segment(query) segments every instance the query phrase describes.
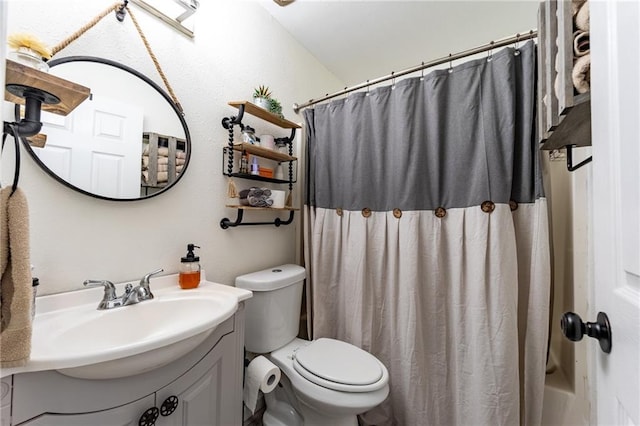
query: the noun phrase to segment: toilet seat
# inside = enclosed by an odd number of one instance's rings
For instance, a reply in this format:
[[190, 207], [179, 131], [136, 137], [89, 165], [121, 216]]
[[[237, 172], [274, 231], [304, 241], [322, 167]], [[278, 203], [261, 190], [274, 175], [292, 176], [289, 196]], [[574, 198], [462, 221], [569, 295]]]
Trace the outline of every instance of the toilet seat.
[[388, 371], [379, 360], [369, 353], [351, 344], [333, 339], [321, 338], [299, 349], [293, 354], [293, 368], [305, 379], [320, 386], [334, 390], [354, 393], [375, 391], [385, 386], [388, 381]]

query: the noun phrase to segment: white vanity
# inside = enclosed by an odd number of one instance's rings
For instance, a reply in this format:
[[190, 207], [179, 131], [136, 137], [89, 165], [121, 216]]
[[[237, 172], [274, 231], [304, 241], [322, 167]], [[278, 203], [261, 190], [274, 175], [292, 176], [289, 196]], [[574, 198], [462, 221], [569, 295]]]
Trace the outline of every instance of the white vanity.
[[[27, 425], [67, 426], [164, 425], [242, 425], [242, 405], [244, 325], [244, 300], [251, 298], [251, 292], [233, 287], [203, 281], [197, 289], [183, 291], [178, 287], [176, 274], [152, 279], [150, 286], [156, 298], [138, 304], [100, 311], [95, 310], [102, 296], [101, 289], [82, 290], [75, 292], [39, 297], [33, 335], [31, 360], [25, 367], [2, 370], [1, 405], [2, 426]], [[116, 286], [119, 293], [123, 291], [124, 283]]]

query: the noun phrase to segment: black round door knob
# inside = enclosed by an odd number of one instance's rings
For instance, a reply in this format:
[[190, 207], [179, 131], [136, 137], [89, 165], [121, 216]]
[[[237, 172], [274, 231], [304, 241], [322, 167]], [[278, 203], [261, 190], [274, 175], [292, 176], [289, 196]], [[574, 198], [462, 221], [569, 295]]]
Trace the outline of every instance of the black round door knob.
[[611, 329], [607, 315], [603, 312], [598, 313], [596, 322], [590, 322], [584, 323], [578, 314], [571, 312], [565, 312], [561, 319], [561, 328], [565, 337], [572, 341], [580, 341], [585, 334], [590, 337], [597, 339], [603, 352], [611, 353], [612, 341]]

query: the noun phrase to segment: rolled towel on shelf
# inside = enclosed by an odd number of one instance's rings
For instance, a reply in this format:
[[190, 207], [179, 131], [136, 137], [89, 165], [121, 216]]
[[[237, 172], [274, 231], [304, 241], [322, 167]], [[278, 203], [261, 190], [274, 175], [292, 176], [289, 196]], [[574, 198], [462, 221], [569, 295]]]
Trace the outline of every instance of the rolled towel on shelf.
[[580, 8], [575, 16], [575, 27], [580, 30], [586, 31], [590, 31], [590, 16], [589, 3], [587, 0]]
[[[168, 157], [160, 156], [162, 157], [158, 157], [157, 162], [158, 165], [165, 165], [169, 164], [169, 159]], [[142, 158], [142, 165], [146, 167], [147, 166], [149, 165], [149, 156], [143, 155]], [[176, 158], [175, 163], [177, 165], [183, 165], [186, 163], [186, 159], [180, 158]]]
[[[157, 155], [159, 156], [163, 156], [168, 157], [169, 155], [169, 148], [165, 147], [159, 147], [157, 150]], [[175, 156], [178, 158], [185, 159], [186, 157], [186, 152], [180, 150], [176, 150]], [[147, 157], [150, 153], [150, 149], [148, 145], [146, 145], [143, 150], [142, 155], [146, 155]]]
[[[165, 172], [158, 172], [156, 182], [159, 183], [167, 182], [168, 180], [168, 172], [164, 171]], [[145, 170], [146, 171], [142, 171], [142, 175], [144, 182], [149, 182], [150, 180], [149, 171]]]
[[273, 200], [271, 197], [271, 190], [266, 188], [251, 187], [251, 188], [239, 191], [240, 203], [242, 205], [254, 207], [271, 207], [273, 204]]
[[[158, 165], [167, 165], [168, 163], [168, 158], [166, 157], [158, 157], [157, 162]], [[142, 164], [144, 167], [148, 167], [150, 162], [150, 160], [148, 156], [142, 156]]]
[[587, 0], [572, 0], [571, 4], [572, 10], [572, 16], [575, 16], [586, 1]]
[[573, 45], [574, 51], [574, 55], [576, 58], [581, 57], [585, 55], [590, 53], [590, 32], [586, 31], [579, 30], [574, 32], [574, 41]]
[[590, 89], [590, 54], [581, 57], [576, 60], [572, 72], [572, 78], [574, 86], [578, 93], [587, 93]]

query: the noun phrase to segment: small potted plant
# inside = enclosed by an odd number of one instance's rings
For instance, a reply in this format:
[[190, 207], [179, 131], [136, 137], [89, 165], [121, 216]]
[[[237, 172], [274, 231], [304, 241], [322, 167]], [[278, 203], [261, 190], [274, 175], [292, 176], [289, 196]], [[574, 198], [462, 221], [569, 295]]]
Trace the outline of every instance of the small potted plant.
[[280, 118], [284, 118], [283, 114], [282, 113], [282, 107], [280, 103], [277, 99], [273, 98], [270, 98], [269, 102], [269, 106], [268, 110], [272, 113], [280, 117]]
[[270, 104], [270, 99], [271, 93], [268, 86], [261, 85], [254, 90], [253, 97], [253, 103], [262, 108], [269, 110]]

